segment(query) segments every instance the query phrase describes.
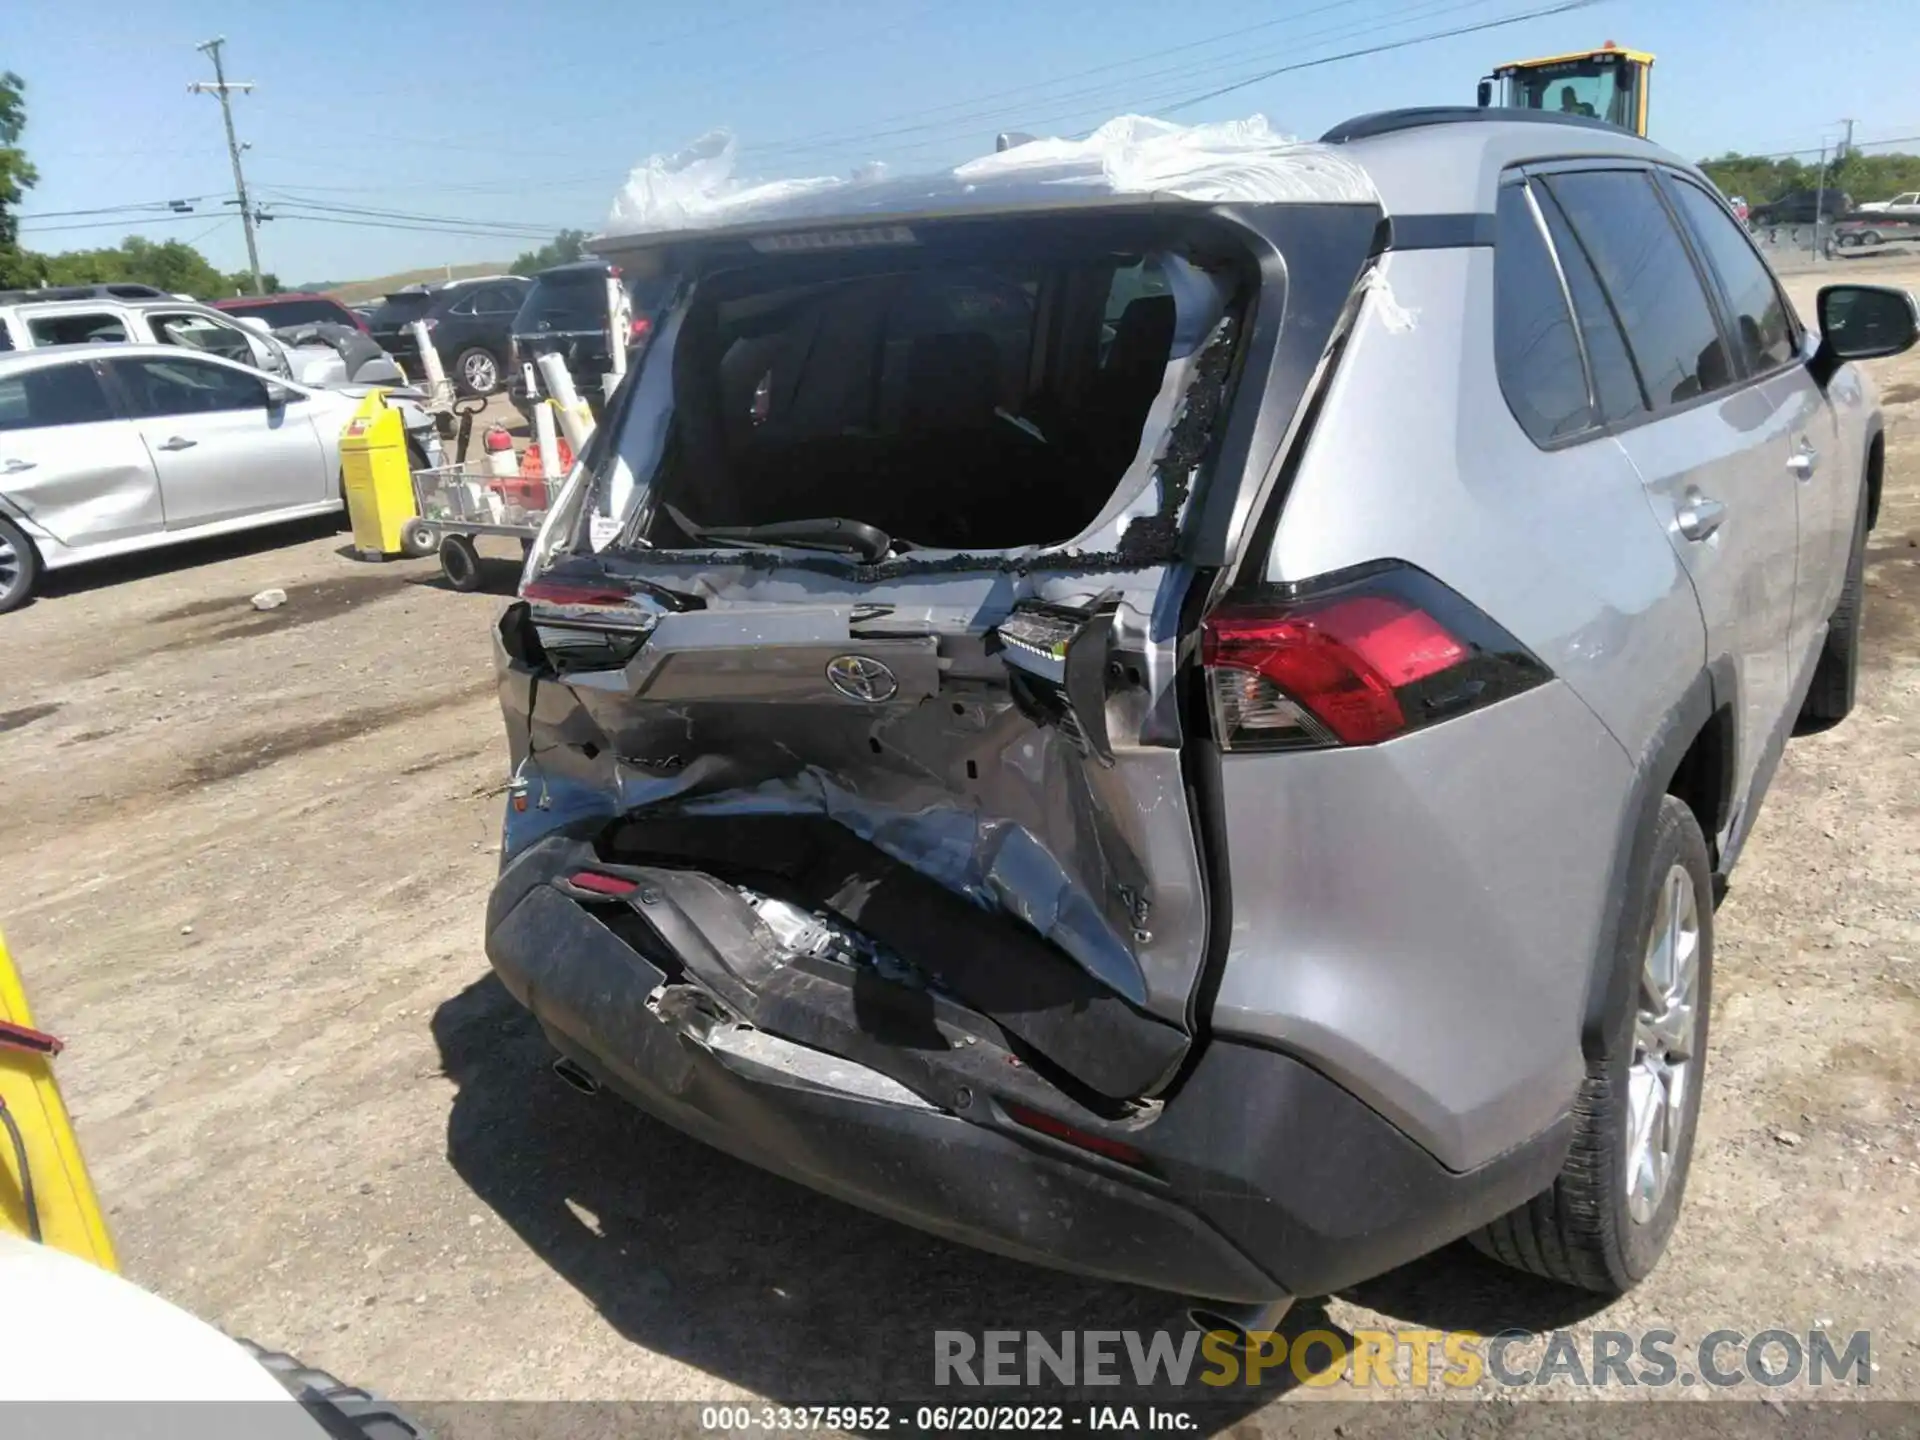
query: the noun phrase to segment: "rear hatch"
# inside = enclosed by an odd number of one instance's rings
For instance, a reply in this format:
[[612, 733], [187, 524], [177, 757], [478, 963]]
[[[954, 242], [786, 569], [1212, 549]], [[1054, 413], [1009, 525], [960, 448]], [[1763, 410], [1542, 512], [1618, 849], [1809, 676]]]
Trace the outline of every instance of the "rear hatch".
[[560, 354], [573, 374], [603, 372], [609, 365], [607, 338], [607, 270], [597, 265], [546, 272], [538, 276], [513, 321], [513, 337], [521, 358], [529, 361], [548, 353]]
[[[811, 246], [713, 242], [673, 258], [686, 280], [530, 556], [523, 599], [500, 622], [501, 693], [516, 769], [502, 864], [558, 831], [590, 842], [604, 864], [695, 876], [700, 899], [634, 942], [681, 965], [710, 1005], [769, 1024], [739, 992], [741, 939], [857, 984], [931, 997], [982, 1018], [1012, 1055], [1087, 1103], [1130, 1103], [1164, 1090], [1188, 1055], [1225, 899], [1208, 864], [1191, 672], [1194, 611], [1256, 508], [1242, 478], [1264, 479], [1354, 287], [1379, 213], [1369, 206], [1264, 206], [1252, 217], [1185, 208], [879, 227]], [[1268, 230], [1293, 225], [1312, 238], [1289, 297]]]
[[379, 345], [409, 368], [409, 373], [418, 379], [419, 348], [409, 327], [413, 321], [427, 318], [433, 307], [433, 294], [423, 289], [401, 291], [386, 295], [370, 317], [366, 328]]

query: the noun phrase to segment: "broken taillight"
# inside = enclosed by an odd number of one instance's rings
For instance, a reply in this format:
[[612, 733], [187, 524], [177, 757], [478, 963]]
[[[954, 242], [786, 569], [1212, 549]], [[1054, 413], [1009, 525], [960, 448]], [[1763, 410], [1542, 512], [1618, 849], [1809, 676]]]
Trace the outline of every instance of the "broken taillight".
[[1293, 749], [1374, 744], [1521, 692], [1549, 677], [1545, 667], [1493, 621], [1427, 574], [1395, 563], [1349, 578], [1335, 577], [1229, 603], [1209, 615], [1203, 625], [1202, 657], [1215, 736], [1227, 750]]
[[626, 605], [633, 597], [625, 590], [607, 586], [541, 578], [530, 581], [522, 587], [521, 594], [524, 599], [552, 604], [598, 606]]
[[631, 894], [639, 889], [639, 882], [628, 878], [594, 871], [581, 871], [569, 877], [568, 884], [576, 889], [610, 897], [623, 897]]
[[1084, 1130], [1044, 1113], [1013, 1102], [1001, 1102], [1007, 1116], [1022, 1126], [1092, 1153], [1132, 1166], [1142, 1166], [1146, 1158], [1139, 1149], [1123, 1141]]

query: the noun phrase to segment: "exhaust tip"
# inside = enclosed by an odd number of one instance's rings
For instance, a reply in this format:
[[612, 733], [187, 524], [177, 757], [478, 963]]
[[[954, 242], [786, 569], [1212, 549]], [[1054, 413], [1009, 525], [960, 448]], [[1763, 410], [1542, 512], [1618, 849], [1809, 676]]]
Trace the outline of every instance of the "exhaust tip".
[[1195, 1300], [1189, 1303], [1186, 1313], [1189, 1324], [1203, 1333], [1225, 1332], [1232, 1336], [1234, 1345], [1244, 1353], [1250, 1348], [1253, 1338], [1278, 1331], [1292, 1304], [1292, 1297], [1283, 1297], [1269, 1302], [1247, 1303]]
[[551, 1067], [554, 1074], [565, 1083], [583, 1095], [592, 1096], [597, 1095], [601, 1088], [599, 1081], [573, 1060], [564, 1056], [554, 1059]]

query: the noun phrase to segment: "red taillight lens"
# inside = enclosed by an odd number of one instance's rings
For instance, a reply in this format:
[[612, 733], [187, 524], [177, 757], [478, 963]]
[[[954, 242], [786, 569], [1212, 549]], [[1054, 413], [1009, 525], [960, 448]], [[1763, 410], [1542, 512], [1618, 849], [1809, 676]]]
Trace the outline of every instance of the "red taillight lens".
[[623, 897], [637, 891], [640, 883], [631, 879], [595, 872], [588, 871], [576, 873], [569, 878], [568, 883], [577, 889], [611, 897]]
[[1227, 605], [1207, 618], [1202, 633], [1202, 657], [1216, 737], [1227, 750], [1373, 744], [1527, 688], [1547, 677], [1544, 668], [1504, 631], [1429, 576], [1398, 566], [1321, 593], [1274, 601]]
[[651, 332], [652, 324], [650, 317], [644, 316], [636, 316], [631, 319], [629, 341], [629, 346], [636, 345], [647, 339]]
[[1003, 1102], [1004, 1113], [1018, 1124], [1076, 1147], [1131, 1166], [1143, 1166], [1145, 1157], [1136, 1147], [1113, 1138], [1084, 1131], [1066, 1122], [1019, 1104]]
[[631, 602], [632, 597], [628, 592], [608, 587], [537, 578], [525, 585], [521, 592], [522, 598], [555, 604], [601, 606], [625, 605]]

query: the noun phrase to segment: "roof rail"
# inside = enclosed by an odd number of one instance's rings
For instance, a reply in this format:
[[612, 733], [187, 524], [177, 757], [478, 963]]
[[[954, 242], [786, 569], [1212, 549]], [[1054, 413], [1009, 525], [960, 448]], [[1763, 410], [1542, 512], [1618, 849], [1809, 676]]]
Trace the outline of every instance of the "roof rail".
[[1517, 108], [1453, 106], [1428, 106], [1374, 112], [1346, 120], [1328, 130], [1321, 138], [1322, 143], [1339, 144], [1415, 129], [1442, 125], [1484, 123], [1521, 123], [1562, 125], [1601, 130], [1613, 135], [1638, 139], [1631, 131], [1599, 119], [1556, 112]]

